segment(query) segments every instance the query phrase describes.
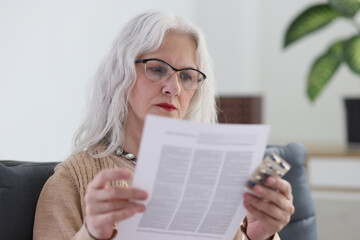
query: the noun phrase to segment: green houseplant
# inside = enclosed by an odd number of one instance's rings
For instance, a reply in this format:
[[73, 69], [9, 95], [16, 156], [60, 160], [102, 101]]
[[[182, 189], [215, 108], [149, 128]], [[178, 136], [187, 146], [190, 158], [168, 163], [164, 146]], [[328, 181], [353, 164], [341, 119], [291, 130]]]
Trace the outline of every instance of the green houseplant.
[[[327, 26], [336, 19], [344, 18], [354, 26], [354, 34], [350, 37], [343, 39], [338, 39], [328, 46], [323, 53], [315, 59], [308, 74], [306, 92], [310, 101], [314, 102], [338, 69], [341, 64], [346, 64], [354, 74], [360, 75], [360, 24], [356, 21], [355, 16], [360, 9], [360, 0], [328, 0], [328, 3], [314, 5], [301, 12], [290, 24], [286, 31], [284, 41], [284, 49], [303, 38]], [[357, 149], [360, 145], [360, 97], [353, 99], [345, 99], [346, 111], [347, 109], [348, 139], [348, 143], [354, 142]], [[348, 126], [354, 124], [354, 127], [350, 126], [351, 130]]]

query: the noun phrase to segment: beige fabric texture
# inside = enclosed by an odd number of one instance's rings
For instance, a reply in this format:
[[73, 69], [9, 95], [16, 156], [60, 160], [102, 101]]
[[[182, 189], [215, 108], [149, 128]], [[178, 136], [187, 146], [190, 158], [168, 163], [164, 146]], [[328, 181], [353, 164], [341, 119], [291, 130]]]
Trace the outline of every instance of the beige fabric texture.
[[[101, 170], [115, 168], [126, 168], [133, 172], [135, 167], [129, 162], [115, 155], [111, 155], [103, 158], [94, 158], [87, 152], [82, 152], [72, 156], [68, 159], [58, 165], [55, 169], [54, 175], [50, 177], [44, 186], [40, 195], [37, 205], [35, 217], [33, 239], [36, 240], [58, 240], [62, 239], [83, 240], [94, 240], [89, 234], [84, 224], [85, 206], [85, 202], [84, 198], [87, 186], [89, 183]], [[244, 240], [248, 239], [244, 233], [239, 229], [233, 240]], [[113, 184], [126, 187], [132, 182], [119, 181]], [[277, 233], [272, 240], [279, 240]]]

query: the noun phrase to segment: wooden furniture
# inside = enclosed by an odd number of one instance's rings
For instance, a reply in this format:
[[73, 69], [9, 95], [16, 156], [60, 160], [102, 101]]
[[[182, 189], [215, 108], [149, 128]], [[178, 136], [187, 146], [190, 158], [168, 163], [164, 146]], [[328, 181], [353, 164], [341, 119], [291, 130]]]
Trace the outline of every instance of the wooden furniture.
[[350, 151], [336, 147], [329, 147], [326, 149], [322, 148], [314, 149], [308, 151], [307, 166], [309, 184], [312, 191], [348, 192], [360, 193], [360, 152]]
[[217, 99], [217, 104], [219, 109], [218, 114], [218, 119], [220, 123], [232, 123], [253, 124], [257, 124], [262, 123], [262, 96], [218, 96]]

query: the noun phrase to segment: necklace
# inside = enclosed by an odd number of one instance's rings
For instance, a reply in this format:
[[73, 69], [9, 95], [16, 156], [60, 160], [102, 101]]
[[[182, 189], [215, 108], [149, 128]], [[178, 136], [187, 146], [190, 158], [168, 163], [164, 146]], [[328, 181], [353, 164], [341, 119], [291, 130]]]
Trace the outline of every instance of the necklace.
[[118, 147], [116, 151], [116, 153], [117, 155], [122, 157], [129, 161], [134, 165], [136, 165], [137, 157], [135, 157], [135, 155], [131, 153], [129, 153], [124, 150], [120, 147]]

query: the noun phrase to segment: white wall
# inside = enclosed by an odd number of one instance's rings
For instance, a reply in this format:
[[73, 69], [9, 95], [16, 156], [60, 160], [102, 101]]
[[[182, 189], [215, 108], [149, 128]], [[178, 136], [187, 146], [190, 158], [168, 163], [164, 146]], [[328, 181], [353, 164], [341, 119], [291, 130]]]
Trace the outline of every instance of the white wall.
[[271, 141], [281, 141], [279, 142], [296, 141], [302, 142], [309, 148], [345, 148], [345, 123], [342, 97], [348, 95], [359, 95], [360, 89], [360, 77], [351, 73], [347, 66], [342, 65], [329, 84], [315, 103], [311, 104], [305, 96], [306, 78], [311, 65], [315, 58], [322, 54], [333, 41], [355, 34], [355, 30], [353, 26], [344, 20], [334, 22], [319, 32], [302, 40], [285, 50], [282, 49], [283, 37], [286, 29], [293, 18], [301, 11], [313, 4], [325, 1], [304, 0], [300, 1], [274, 0], [272, 1], [262, 1], [262, 27], [261, 31], [262, 37], [262, 63], [259, 71], [262, 71], [262, 77], [265, 82], [264, 88], [265, 100], [265, 121], [272, 125]]
[[261, 43], [259, 37], [260, 22], [259, 1], [253, 1], [226, 0], [220, 1], [196, 0], [194, 12], [195, 13], [194, 20], [201, 28], [205, 34], [210, 52], [214, 62], [218, 93], [222, 95], [238, 95], [261, 94], [263, 91], [263, 81], [259, 67], [259, 52], [257, 48]]
[[262, 94], [264, 98], [264, 122], [272, 125], [270, 141], [274, 143], [284, 143], [292, 141], [303, 143], [310, 150], [331, 148], [346, 149], [346, 139], [344, 112], [342, 96], [359, 96], [360, 86], [360, 77], [354, 74], [343, 64], [315, 103], [310, 103], [306, 96], [306, 82], [307, 74], [313, 61], [335, 40], [349, 36], [355, 33], [354, 27], [344, 20], [335, 21], [322, 30], [300, 41], [287, 49], [282, 48], [285, 31], [292, 20], [302, 11], [312, 5], [322, 3], [326, 1], [302, 0], [293, 1], [283, 0], [264, 1], [260, 0], [245, 0], [239, 1], [233, 0], [217, 1], [197, 0], [195, 5], [196, 21], [206, 34], [210, 51], [214, 60], [218, 84], [218, 93], [222, 95], [235, 95]]
[[111, 43], [124, 23], [137, 13], [149, 9], [167, 10], [189, 18], [193, 16], [193, 2], [189, 0], [178, 1], [156, 0], [149, 1], [143, 0], [121, 1], [117, 0], [97, 1], [93, 0], [81, 1], [76, 0], [54, 1], [39, 0], [25, 1], [18, 1], [0, 1], [0, 141], [0, 159], [12, 159], [32, 161], [62, 161], [70, 154], [73, 134], [79, 125], [85, 108], [87, 87], [101, 60], [110, 48]]
[[264, 121], [272, 125], [270, 142], [282, 142], [297, 141], [309, 146], [320, 145], [343, 146], [345, 142], [343, 111], [341, 97], [345, 94], [358, 94], [360, 88], [359, 77], [354, 76], [344, 65], [315, 104], [310, 104], [305, 96], [305, 78], [311, 63], [317, 55], [323, 52], [335, 35], [347, 35], [355, 31], [344, 20], [333, 24], [323, 31], [296, 44], [285, 51], [281, 47], [285, 30], [292, 18], [302, 9], [318, 1], [308, 0], [289, 1], [285, 0], [262, 1], [258, 0], [187, 0], [181, 1], [153, 0], [121, 1], [117, 0], [95, 1], [63, 1], [51, 2], [44, 0], [18, 1], [0, 1], [0, 159], [14, 159], [34, 161], [61, 161], [70, 154], [73, 133], [79, 125], [85, 106], [87, 87], [101, 60], [110, 47], [112, 41], [125, 21], [142, 10], [151, 9], [168, 10], [188, 18], [198, 24], [204, 31], [215, 65], [219, 94], [264, 94]]

